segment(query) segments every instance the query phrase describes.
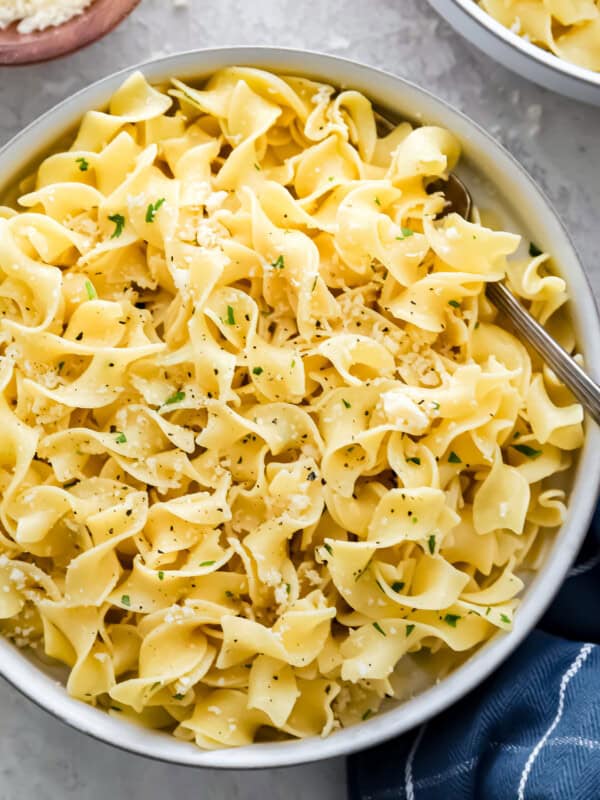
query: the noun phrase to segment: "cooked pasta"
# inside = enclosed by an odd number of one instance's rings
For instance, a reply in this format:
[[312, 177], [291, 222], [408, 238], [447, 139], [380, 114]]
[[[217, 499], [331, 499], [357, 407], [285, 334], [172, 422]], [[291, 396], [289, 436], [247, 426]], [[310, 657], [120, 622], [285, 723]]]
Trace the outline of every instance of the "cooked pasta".
[[0, 623], [4, 636], [68, 667], [68, 692], [78, 699], [209, 748], [250, 744], [257, 738], [321, 736], [373, 714], [386, 697], [406, 697], [428, 676], [435, 681], [497, 631], [510, 630], [525, 569], [537, 569], [565, 510], [565, 492], [548, 480], [567, 468], [582, 439], [582, 412], [564, 388], [500, 322], [484, 295], [485, 283], [502, 279], [572, 348], [568, 324], [559, 315], [567, 294], [563, 280], [549, 273], [546, 254], [515, 255], [521, 237], [441, 212], [445, 199], [428, 185], [452, 171], [461, 155], [458, 141], [445, 129], [404, 123], [380, 136], [370, 102], [359, 92], [248, 68], [227, 68], [214, 75], [200, 90], [173, 79], [171, 86], [152, 87], [136, 72], [114, 95], [107, 110], [86, 113], [69, 149], [49, 155], [21, 188], [18, 205], [0, 207], [0, 428]]
[[479, 5], [503, 25], [522, 37], [547, 50], [564, 60], [593, 71], [600, 71], [600, 0], [479, 0]]

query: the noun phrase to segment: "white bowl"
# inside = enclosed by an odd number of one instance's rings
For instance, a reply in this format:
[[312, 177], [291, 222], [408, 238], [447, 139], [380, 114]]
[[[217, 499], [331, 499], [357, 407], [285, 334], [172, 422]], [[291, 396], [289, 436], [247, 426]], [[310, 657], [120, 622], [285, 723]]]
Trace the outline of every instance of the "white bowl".
[[[227, 768], [261, 768], [289, 765], [342, 755], [376, 744], [425, 721], [465, 695], [502, 662], [537, 622], [557, 591], [584, 538], [592, 514], [600, 478], [600, 430], [588, 421], [585, 444], [574, 472], [568, 515], [545, 565], [526, 590], [511, 634], [498, 634], [449, 677], [410, 700], [357, 725], [323, 739], [317, 738], [205, 752], [163, 733], [149, 731], [95, 709], [68, 696], [55, 671], [34, 661], [0, 637], [0, 674], [34, 702], [73, 727], [103, 741], [135, 753], [178, 764]], [[591, 291], [570, 240], [554, 210], [519, 164], [480, 128], [458, 112], [421, 89], [390, 74], [340, 58], [294, 50], [274, 48], [233, 47], [172, 55], [140, 66], [150, 81], [162, 81], [172, 76], [188, 79], [206, 76], [226, 65], [236, 64], [268, 68], [277, 71], [316, 77], [360, 90], [382, 107], [401, 117], [415, 118], [447, 127], [461, 139], [466, 158], [461, 172], [477, 199], [495, 207], [504, 222], [553, 253], [575, 300], [572, 311], [576, 333], [588, 365], [600, 365], [600, 326]], [[87, 109], [103, 107], [121, 82], [136, 68], [129, 68], [80, 91], [38, 119], [0, 151], [0, 193], [57, 139], [74, 126]]]
[[583, 68], [565, 61], [551, 53], [526, 40], [501, 24], [486, 12], [473, 0], [429, 0], [431, 6], [442, 16], [461, 34], [482, 51], [509, 69], [524, 77], [549, 89], [584, 102], [600, 106], [600, 73]]

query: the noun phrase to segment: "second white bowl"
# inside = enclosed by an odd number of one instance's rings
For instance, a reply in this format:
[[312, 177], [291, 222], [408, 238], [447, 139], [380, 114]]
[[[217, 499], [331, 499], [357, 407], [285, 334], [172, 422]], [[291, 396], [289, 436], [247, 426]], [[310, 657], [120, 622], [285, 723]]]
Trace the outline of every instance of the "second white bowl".
[[429, 0], [432, 7], [454, 27], [456, 31], [469, 40], [474, 45], [507, 68], [526, 78], [547, 88], [580, 101], [600, 106], [600, 74], [565, 61], [526, 40], [501, 24], [488, 14], [473, 0]]

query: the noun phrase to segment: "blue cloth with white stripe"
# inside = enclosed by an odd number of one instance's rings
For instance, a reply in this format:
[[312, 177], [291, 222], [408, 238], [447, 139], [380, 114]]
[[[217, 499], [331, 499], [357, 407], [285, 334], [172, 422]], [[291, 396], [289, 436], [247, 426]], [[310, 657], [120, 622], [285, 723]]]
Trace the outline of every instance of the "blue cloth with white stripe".
[[348, 763], [350, 800], [555, 800], [600, 800], [600, 646], [600, 534], [600, 510], [576, 564], [540, 625], [499, 669], [478, 688], [426, 725], [389, 742], [351, 757]]

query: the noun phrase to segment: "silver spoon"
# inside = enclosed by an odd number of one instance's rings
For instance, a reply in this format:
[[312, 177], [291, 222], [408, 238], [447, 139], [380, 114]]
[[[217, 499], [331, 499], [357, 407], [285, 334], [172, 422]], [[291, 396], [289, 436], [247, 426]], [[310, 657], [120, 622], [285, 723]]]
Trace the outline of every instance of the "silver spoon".
[[[600, 425], [600, 388], [583, 370], [577, 363], [548, 333], [544, 328], [521, 304], [503, 282], [495, 282], [486, 284], [486, 294], [493, 304], [508, 317], [514, 328], [533, 349], [553, 370], [558, 377], [570, 390], [595, 421]], [[446, 199], [446, 205], [440, 217], [454, 212], [468, 220], [472, 210], [472, 200], [468, 189], [458, 177], [451, 174], [447, 181], [436, 181], [428, 186], [428, 192], [441, 191]]]
[[[558, 377], [572, 392], [575, 397], [589, 413], [596, 423], [600, 425], [600, 386], [593, 381], [576, 362], [548, 333], [542, 326], [520, 303], [503, 282], [495, 282], [486, 284], [486, 295], [498, 309], [504, 313], [511, 322], [515, 329], [532, 348], [553, 370]], [[447, 180], [437, 180], [429, 184], [427, 188], [428, 193], [442, 192], [446, 200], [446, 204], [439, 218], [453, 212], [469, 220], [472, 212], [473, 204], [471, 195], [464, 183], [455, 174], [451, 174]], [[374, 109], [375, 119], [379, 135], [386, 135], [396, 127], [394, 123]]]

